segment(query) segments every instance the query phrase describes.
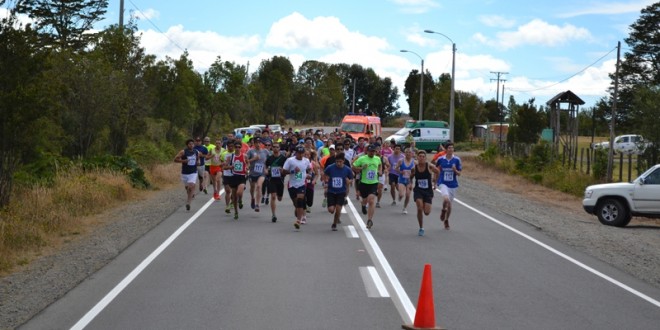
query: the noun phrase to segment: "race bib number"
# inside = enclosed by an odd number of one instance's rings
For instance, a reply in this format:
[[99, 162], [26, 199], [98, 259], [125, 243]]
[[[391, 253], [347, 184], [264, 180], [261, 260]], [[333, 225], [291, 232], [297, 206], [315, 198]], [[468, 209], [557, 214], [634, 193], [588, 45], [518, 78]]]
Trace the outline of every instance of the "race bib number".
[[281, 169], [278, 167], [274, 167], [272, 168], [271, 169], [271, 176], [274, 177], [281, 177]]
[[370, 171], [367, 171], [366, 176], [367, 180], [372, 180], [376, 179], [376, 171], [372, 170], [368, 170]]
[[447, 182], [452, 181], [453, 181], [454, 177], [454, 172], [450, 170], [451, 171], [444, 171], [443, 174], [443, 181]]
[[344, 183], [344, 179], [340, 177], [333, 177], [332, 180], [332, 187], [335, 188], [342, 188]]
[[194, 156], [188, 156], [187, 161], [187, 165], [192, 166], [196, 166], [196, 157]]
[[254, 168], [254, 172], [257, 173], [263, 173], [264, 167], [264, 165], [260, 163], [256, 163], [258, 164], [255, 164]]
[[238, 161], [234, 163], [234, 171], [237, 172], [242, 172], [243, 170], [243, 163]]
[[429, 184], [428, 179], [420, 179], [422, 180], [417, 180], [418, 187], [423, 189], [427, 189], [429, 188]]

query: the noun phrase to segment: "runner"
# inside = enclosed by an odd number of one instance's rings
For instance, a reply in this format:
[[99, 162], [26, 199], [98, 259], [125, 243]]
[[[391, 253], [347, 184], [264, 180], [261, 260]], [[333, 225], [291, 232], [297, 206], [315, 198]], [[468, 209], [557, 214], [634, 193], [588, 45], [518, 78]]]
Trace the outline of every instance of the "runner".
[[397, 179], [398, 183], [398, 198], [400, 203], [405, 194], [405, 198], [402, 213], [407, 215], [407, 207], [409, 203], [412, 190], [412, 184], [411, 177], [415, 164], [413, 157], [413, 152], [410, 147], [406, 149], [404, 158], [397, 163], [396, 168], [399, 173], [399, 175]]
[[294, 223], [294, 228], [299, 229], [305, 212], [305, 194], [306, 180], [310, 178], [308, 172], [312, 169], [309, 160], [303, 157], [305, 150], [304, 146], [301, 145], [296, 147], [295, 152], [295, 156], [287, 159], [283, 167], [282, 174], [285, 175], [291, 174], [288, 183], [289, 189], [288, 187], [289, 194], [295, 206], [296, 221]]
[[334, 215], [331, 227], [332, 231], [337, 231], [337, 225], [341, 223], [340, 218], [342, 209], [347, 195], [348, 189], [353, 178], [353, 173], [348, 166], [344, 166], [345, 160], [343, 152], [336, 153], [335, 163], [325, 168], [324, 173], [325, 182], [328, 189], [327, 197], [328, 199], [328, 212]]
[[266, 166], [269, 185], [268, 190], [270, 193], [270, 205], [272, 216], [272, 222], [277, 222], [276, 209], [276, 200], [281, 202], [284, 189], [284, 177], [282, 173], [282, 168], [287, 158], [281, 152], [282, 147], [280, 143], [276, 143], [272, 145], [273, 154], [266, 159]]
[[395, 145], [392, 152], [387, 158], [390, 165], [389, 172], [388, 174], [390, 187], [390, 192], [392, 199], [392, 206], [396, 205], [396, 192], [398, 189], [398, 181], [399, 173], [397, 165], [401, 159], [405, 158], [401, 151], [401, 145]]
[[[207, 158], [208, 160], [208, 156], [211, 152], [216, 147], [213, 143], [212, 145], [210, 137], [206, 136], [203, 141], [204, 146], [207, 150], [207, 154], [204, 155], [206, 160]], [[213, 184], [213, 182], [211, 182], [210, 168], [210, 164], [206, 162], [204, 162], [205, 174], [204, 174], [206, 182], [205, 183], [204, 188], [206, 189], [209, 183]]]
[[357, 173], [361, 173], [359, 192], [360, 192], [362, 207], [362, 213], [368, 217], [366, 228], [369, 229], [373, 227], [373, 217], [375, 210], [375, 198], [376, 198], [379, 181], [379, 176], [382, 175], [382, 165], [380, 157], [375, 157], [376, 147], [370, 144], [367, 148], [367, 155], [361, 156], [353, 162], [352, 168]]
[[[261, 192], [262, 192], [261, 204], [269, 205], [269, 198], [270, 194], [268, 193], [269, 181], [269, 177], [270, 176], [266, 175], [263, 183]], [[270, 157], [271, 154], [272, 156], [272, 143], [273, 145], [272, 139], [268, 138], [261, 138], [264, 142], [264, 144], [263, 148], [268, 151]]]
[[194, 149], [198, 151], [199, 155], [199, 160], [197, 165], [197, 169], [199, 185], [199, 191], [208, 194], [206, 187], [208, 186], [208, 175], [206, 171], [205, 162], [206, 157], [209, 153], [208, 148], [202, 144], [202, 140], [199, 136], [195, 140], [195, 144]]
[[225, 213], [231, 213], [230, 208], [232, 204], [231, 202], [233, 198], [232, 189], [230, 185], [233, 175], [231, 167], [232, 160], [234, 156], [235, 149], [234, 144], [234, 140], [229, 140], [226, 145], [227, 149], [226, 149], [221, 156], [223, 163], [222, 167], [223, 169], [222, 176], [222, 180], [224, 184], [225, 192], [225, 200], [226, 204]]
[[261, 201], [263, 183], [265, 179], [265, 163], [269, 155], [269, 151], [261, 147], [262, 142], [259, 140], [254, 140], [254, 148], [249, 150], [246, 155], [246, 158], [249, 163], [250, 197], [251, 195], [251, 208], [258, 212], [260, 211], [259, 205]]
[[213, 197], [216, 201], [220, 199], [220, 191], [222, 175], [222, 169], [221, 167], [223, 160], [222, 156], [225, 151], [221, 146], [222, 141], [219, 137], [216, 141], [216, 146], [210, 149], [210, 151], [206, 158], [208, 160], [207, 164], [209, 167], [209, 172], [211, 179], [213, 187]]
[[[311, 208], [313, 204], [316, 179], [321, 175], [319, 173], [321, 172], [319, 163], [316, 159], [317, 155], [316, 151], [306, 149], [305, 153], [305, 157], [310, 161], [311, 169], [309, 173], [310, 177], [306, 182], [306, 188], [305, 195], [306, 205], [305, 209], [306, 213], [311, 213]], [[307, 219], [305, 214], [302, 224], [305, 224]]]
[[439, 170], [433, 165], [427, 162], [426, 157], [426, 152], [423, 150], [419, 150], [417, 154], [417, 164], [415, 167], [413, 177], [415, 180], [414, 195], [414, 199], [417, 209], [417, 218], [419, 226], [418, 236], [424, 236], [423, 217], [424, 215], [428, 216], [430, 214], [431, 210], [433, 195], [433, 188], [434, 176], [438, 176]]
[[187, 193], [186, 210], [190, 210], [190, 204], [193, 198], [198, 174], [197, 173], [197, 166], [199, 163], [199, 153], [195, 148], [194, 150], [195, 141], [189, 138], [186, 142], [186, 149], [179, 150], [173, 161], [182, 164], [181, 175], [181, 179]]
[[238, 209], [242, 207], [242, 197], [245, 186], [247, 173], [247, 163], [245, 154], [241, 150], [242, 143], [237, 140], [234, 145], [235, 151], [231, 160], [229, 167], [232, 171], [230, 186], [232, 190], [232, 201], [234, 208], [234, 219], [238, 219]]
[[451, 213], [453, 200], [454, 200], [456, 191], [459, 185], [457, 177], [461, 175], [462, 165], [460, 158], [454, 155], [454, 143], [448, 142], [445, 146], [446, 154], [438, 159], [437, 166], [442, 170], [437, 181], [441, 194], [443, 197], [443, 207], [440, 219], [444, 224], [446, 230], [450, 230], [449, 219]]
[[378, 185], [377, 194], [376, 208], [380, 208], [380, 201], [382, 197], [386, 181], [386, 175], [389, 171], [390, 165], [386, 157], [382, 156], [381, 151], [381, 146], [376, 142], [376, 157], [379, 157], [381, 161], [383, 170], [379, 176], [379, 181]]

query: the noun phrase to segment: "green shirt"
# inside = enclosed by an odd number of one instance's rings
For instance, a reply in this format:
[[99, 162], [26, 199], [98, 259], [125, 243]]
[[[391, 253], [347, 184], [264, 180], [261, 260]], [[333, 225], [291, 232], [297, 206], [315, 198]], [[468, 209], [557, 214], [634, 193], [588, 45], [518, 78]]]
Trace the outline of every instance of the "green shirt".
[[355, 168], [363, 168], [364, 165], [367, 165], [366, 169], [362, 169], [360, 183], [371, 184], [377, 184], [379, 181], [379, 166], [382, 165], [380, 157], [374, 155], [374, 157], [370, 157], [367, 155], [362, 155], [353, 162], [352, 167]]

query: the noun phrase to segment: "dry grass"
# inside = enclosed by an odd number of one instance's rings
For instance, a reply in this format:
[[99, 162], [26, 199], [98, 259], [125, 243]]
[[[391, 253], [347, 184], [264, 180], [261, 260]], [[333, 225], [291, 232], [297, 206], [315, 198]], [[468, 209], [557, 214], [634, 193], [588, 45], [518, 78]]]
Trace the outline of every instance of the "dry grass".
[[[124, 174], [103, 170], [83, 172], [77, 168], [57, 176], [53, 185], [49, 187], [40, 186], [16, 189], [13, 194], [11, 202], [7, 209], [0, 213], [0, 274], [4, 274], [28, 263], [38, 256], [50, 253], [68, 242], [87, 233], [102, 224], [98, 219], [97, 215], [128, 200], [146, 198], [150, 192], [133, 188]], [[147, 176], [154, 187], [165, 187], [177, 182], [175, 163], [153, 167], [147, 170]]]

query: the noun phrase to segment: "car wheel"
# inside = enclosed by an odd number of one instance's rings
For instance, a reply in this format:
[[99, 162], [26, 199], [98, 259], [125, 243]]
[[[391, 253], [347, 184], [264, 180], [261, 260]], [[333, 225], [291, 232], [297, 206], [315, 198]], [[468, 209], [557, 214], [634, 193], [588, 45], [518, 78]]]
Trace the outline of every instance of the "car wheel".
[[624, 203], [617, 199], [612, 198], [608, 198], [599, 202], [596, 209], [596, 214], [599, 220], [602, 224], [607, 225], [619, 227], [623, 227], [627, 225], [631, 220], [631, 216], [627, 207]]

